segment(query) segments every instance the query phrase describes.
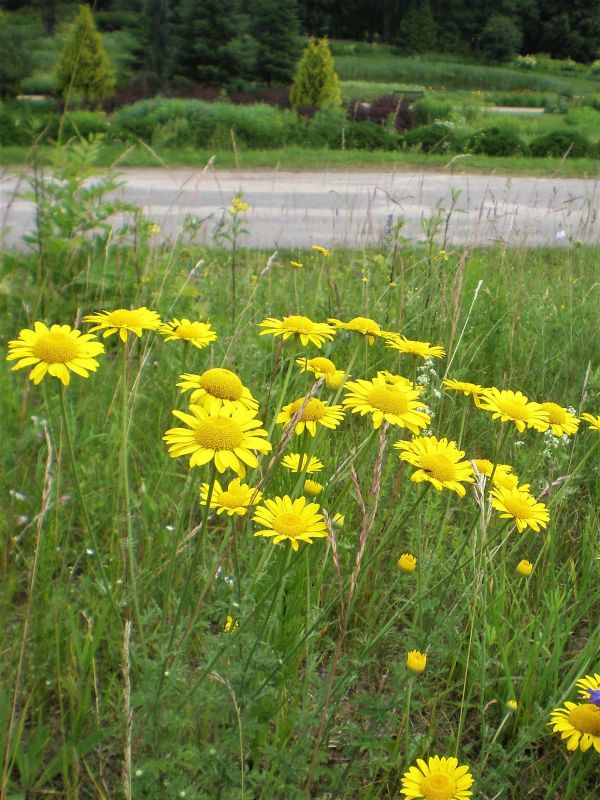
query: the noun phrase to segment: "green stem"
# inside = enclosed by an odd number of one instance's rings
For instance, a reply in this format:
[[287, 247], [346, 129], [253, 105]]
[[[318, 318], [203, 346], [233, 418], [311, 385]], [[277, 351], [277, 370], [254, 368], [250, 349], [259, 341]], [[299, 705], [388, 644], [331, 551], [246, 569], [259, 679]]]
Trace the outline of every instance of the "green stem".
[[97, 539], [92, 525], [84, 498], [79, 478], [69, 425], [64, 395], [65, 387], [61, 382], [59, 395], [61, 415], [69, 459], [78, 502], [82, 512], [87, 533], [91, 540], [100, 570], [103, 585], [110, 602], [112, 608], [118, 618], [120, 618], [119, 612], [115, 603], [106, 571], [102, 561]]
[[166, 654], [161, 664], [161, 669], [155, 699], [155, 715], [158, 711], [158, 705], [164, 681], [165, 671], [168, 664], [180, 620], [187, 603], [195, 572], [201, 545], [205, 537], [210, 511], [216, 476], [216, 469], [213, 462], [211, 470], [208, 493], [201, 528], [196, 539], [194, 551], [186, 579], [175, 614], [174, 618], [171, 624], [171, 630], [166, 650]]
[[128, 420], [127, 415], [128, 381], [127, 346], [125, 342], [122, 348], [121, 439], [120, 455], [121, 459], [121, 470], [123, 486], [123, 501], [126, 531], [127, 553], [127, 574], [133, 602], [133, 610], [136, 623], [139, 630], [142, 647], [145, 653], [145, 641], [139, 603], [135, 569], [136, 561], [130, 512], [130, 499], [128, 465]]

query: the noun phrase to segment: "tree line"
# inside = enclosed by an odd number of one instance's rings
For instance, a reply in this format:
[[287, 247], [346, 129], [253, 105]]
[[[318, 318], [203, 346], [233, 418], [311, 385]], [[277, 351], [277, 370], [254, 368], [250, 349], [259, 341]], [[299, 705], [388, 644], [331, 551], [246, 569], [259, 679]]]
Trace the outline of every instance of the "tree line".
[[[160, 89], [188, 82], [232, 88], [257, 82], [268, 84], [289, 84], [305, 43], [302, 37], [310, 36], [382, 42], [393, 45], [398, 53], [414, 54], [434, 51], [473, 55], [493, 61], [507, 60], [517, 53], [547, 53], [554, 57], [590, 63], [600, 56], [600, 3], [583, 0], [456, 0], [96, 0], [89, 4], [101, 29], [129, 28], [137, 41], [137, 71]], [[57, 0], [0, 0], [0, 8], [11, 11], [34, 7], [40, 11], [48, 34], [54, 34], [58, 9]]]

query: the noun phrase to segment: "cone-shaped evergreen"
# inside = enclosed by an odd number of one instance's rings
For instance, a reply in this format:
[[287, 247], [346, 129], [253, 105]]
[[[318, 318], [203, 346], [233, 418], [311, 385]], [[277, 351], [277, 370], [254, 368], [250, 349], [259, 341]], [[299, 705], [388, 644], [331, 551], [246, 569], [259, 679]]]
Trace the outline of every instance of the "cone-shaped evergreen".
[[317, 41], [311, 38], [300, 59], [293, 81], [290, 93], [291, 104], [295, 108], [301, 105], [341, 105], [341, 91], [338, 77], [335, 71], [333, 58], [326, 37]]
[[108, 96], [114, 91], [115, 81], [107, 55], [98, 32], [89, 6], [81, 5], [75, 22], [66, 41], [57, 70], [57, 91], [64, 96], [71, 91], [80, 92], [86, 101], [98, 101]]

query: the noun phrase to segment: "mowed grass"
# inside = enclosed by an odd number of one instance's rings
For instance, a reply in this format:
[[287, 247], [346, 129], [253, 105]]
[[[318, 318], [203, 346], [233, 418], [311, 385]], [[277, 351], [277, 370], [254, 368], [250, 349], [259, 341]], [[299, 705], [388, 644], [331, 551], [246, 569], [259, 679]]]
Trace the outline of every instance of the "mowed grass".
[[[1, 279], [3, 342], [37, 319], [79, 325], [83, 314], [104, 309], [147, 306], [165, 318], [210, 319], [219, 339], [207, 349], [186, 348], [152, 333], [129, 337], [125, 362], [123, 344], [112, 335], [96, 373], [86, 380], [74, 375], [64, 394], [83, 502], [78, 497], [60, 410], [59, 382], [49, 376], [36, 388], [22, 371], [0, 367], [2, 526], [1, 622], [4, 633], [0, 713], [4, 748], [3, 792], [9, 797], [262, 798], [397, 799], [402, 773], [419, 757], [456, 754], [475, 776], [475, 796], [541, 800], [593, 798], [600, 788], [595, 751], [571, 753], [547, 726], [551, 709], [574, 697], [577, 677], [599, 671], [598, 432], [582, 427], [568, 442], [499, 423], [464, 396], [443, 390], [443, 376], [523, 391], [530, 397], [600, 414], [599, 249], [581, 247], [536, 251], [492, 249], [439, 254], [439, 243], [413, 250], [400, 239], [367, 251], [319, 253], [236, 251], [234, 316], [231, 248], [198, 249], [185, 241], [158, 249], [142, 237], [131, 244], [32, 256], [4, 254]], [[392, 443], [412, 436], [402, 427], [374, 432], [370, 417], [348, 413], [338, 429], [293, 436], [284, 451], [317, 455], [325, 468], [314, 476], [325, 487], [316, 500], [330, 515], [345, 514], [345, 525], [294, 552], [289, 543], [254, 537], [251, 516], [203, 516], [199, 485], [212, 479], [210, 466], [189, 470], [187, 458], [171, 459], [161, 438], [188, 401], [175, 386], [179, 374], [223, 366], [237, 373], [259, 403], [259, 412], [276, 452], [284, 427], [276, 422], [279, 407], [306, 394], [314, 377], [298, 370], [294, 358], [321, 354], [358, 380], [388, 369], [422, 385], [432, 434], [458, 442], [468, 458], [481, 457], [507, 463], [550, 510], [548, 529], [519, 533], [467, 485], [466, 498], [410, 481], [414, 468], [400, 461]], [[446, 357], [425, 362], [342, 330], [322, 350], [258, 334], [261, 319], [299, 313], [318, 321], [366, 316], [409, 337], [445, 346]], [[269, 497], [302, 494], [304, 479], [273, 463], [269, 454], [244, 479]], [[427, 669], [417, 676], [404, 667], [408, 650], [427, 652]], [[418, 557], [415, 573], [402, 573], [395, 563], [407, 551]], [[535, 565], [529, 579], [514, 573], [521, 558]], [[344, 393], [317, 389], [323, 401], [339, 402]], [[218, 475], [224, 485], [235, 475]]]
[[[194, 148], [164, 149], [135, 145], [124, 149], [122, 145], [106, 145], [99, 149], [95, 167], [207, 167], [222, 169], [335, 170], [354, 169], [417, 170], [445, 171], [456, 173], [523, 175], [559, 177], [597, 177], [600, 170], [598, 161], [581, 158], [536, 158], [525, 156], [492, 157], [478, 154], [428, 154], [415, 151], [359, 150], [335, 150], [292, 147], [258, 150], [243, 149], [229, 150], [203, 150]], [[0, 147], [0, 163], [9, 166], [30, 162], [31, 149], [22, 147]], [[52, 165], [56, 147], [36, 147], [36, 163], [42, 166]]]

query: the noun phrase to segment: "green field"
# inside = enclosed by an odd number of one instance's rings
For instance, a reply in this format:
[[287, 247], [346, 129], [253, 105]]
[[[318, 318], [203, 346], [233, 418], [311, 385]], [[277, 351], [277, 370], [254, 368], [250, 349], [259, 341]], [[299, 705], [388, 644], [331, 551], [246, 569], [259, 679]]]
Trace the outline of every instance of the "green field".
[[[171, 246], [157, 246], [150, 222], [137, 218], [133, 229], [85, 240], [70, 233], [68, 216], [87, 213], [65, 201], [59, 210], [42, 206], [43, 233], [29, 254], [4, 253], [0, 275], [3, 341], [14, 340], [37, 320], [89, 329], [84, 314], [146, 306], [164, 319], [208, 320], [219, 338], [201, 350], [150, 330], [104, 338], [97, 370], [86, 379], [72, 372], [68, 387], [49, 374], [37, 386], [27, 379], [30, 369], [1, 368], [2, 542], [0, 612], [4, 638], [0, 706], [3, 752], [2, 793], [11, 798], [240, 798], [397, 799], [402, 773], [420, 757], [456, 755], [475, 777], [474, 796], [540, 800], [594, 798], [600, 788], [595, 750], [571, 753], [548, 725], [551, 711], [577, 698], [576, 679], [599, 672], [598, 452], [600, 432], [584, 421], [568, 438], [502, 422], [441, 382], [445, 377], [522, 392], [537, 403], [551, 401], [580, 413], [600, 414], [598, 347], [600, 255], [598, 248], [447, 250], [434, 237], [416, 249], [397, 236], [368, 251], [270, 253], [243, 249], [244, 214], [225, 212], [221, 238], [210, 248], [198, 248], [188, 236]], [[319, 457], [325, 468], [309, 477], [325, 487], [311, 502], [345, 522], [293, 550], [290, 542], [299, 532], [296, 512], [277, 523], [291, 537], [280, 542], [252, 535], [264, 528], [247, 515], [207, 514], [198, 490], [216, 477], [224, 490], [236, 474], [230, 465], [216, 475], [212, 463], [190, 469], [189, 456], [171, 457], [163, 438], [191, 398], [176, 387], [179, 375], [223, 367], [235, 372], [254, 398], [272, 450], [248, 465], [244, 481], [268, 498], [304, 496], [306, 475], [288, 471], [279, 463], [287, 452]], [[296, 365], [296, 357], [326, 356], [354, 379], [374, 380], [379, 369], [402, 375], [428, 420], [373, 428], [372, 416], [347, 412], [337, 427], [299, 435], [277, 420], [280, 410], [313, 389], [322, 403], [342, 404], [349, 387], [330, 390]], [[437, 460], [415, 483], [416, 468], [399, 458], [398, 441], [408, 442], [423, 429], [457, 443], [465, 459], [481, 458], [508, 465], [549, 513], [548, 526], [520, 533], [490, 505], [489, 485], [470, 483], [471, 464], [463, 465], [466, 494], [430, 484], [427, 475], [450, 481], [454, 468]], [[368, 317], [385, 330], [443, 347], [445, 355], [424, 360], [343, 329], [321, 347], [259, 333], [258, 322], [291, 314], [305, 315], [315, 322]], [[207, 391], [240, 397], [233, 378], [213, 373]], [[407, 652], [415, 648], [428, 656], [424, 673], [406, 669]], [[403, 572], [396, 563], [405, 552], [417, 558], [415, 572]], [[54, 339], [35, 350], [39, 357], [57, 358]], [[529, 578], [514, 571], [522, 559], [534, 565]]]

